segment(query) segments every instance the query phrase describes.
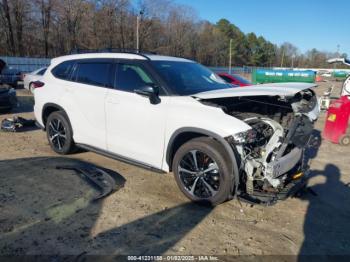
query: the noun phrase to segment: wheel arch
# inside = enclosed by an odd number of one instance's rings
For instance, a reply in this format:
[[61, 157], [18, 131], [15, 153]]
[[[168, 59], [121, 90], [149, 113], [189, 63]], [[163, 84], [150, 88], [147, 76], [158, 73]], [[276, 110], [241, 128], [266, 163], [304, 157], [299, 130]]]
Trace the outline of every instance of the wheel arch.
[[172, 171], [172, 162], [175, 154], [178, 148], [185, 143], [190, 140], [194, 138], [203, 136], [212, 138], [219, 142], [224, 148], [232, 162], [232, 171], [234, 175], [235, 181], [235, 190], [236, 192], [238, 187], [239, 181], [239, 177], [237, 161], [234, 150], [226, 140], [221, 136], [211, 131], [195, 127], [185, 127], [177, 130], [173, 133], [169, 140], [166, 152], [166, 161], [169, 167], [169, 170]]
[[58, 111], [62, 111], [65, 115], [66, 116], [68, 121], [71, 127], [71, 123], [69, 118], [66, 112], [62, 107], [57, 104], [53, 103], [46, 103], [43, 108], [42, 113], [42, 120], [44, 127], [45, 130], [46, 128], [46, 123], [49, 115], [54, 112]]
[[166, 161], [170, 168], [171, 169], [172, 160], [178, 148], [185, 143], [190, 140], [197, 137], [210, 137], [216, 140], [222, 144], [227, 151], [232, 151], [232, 150], [226, 140], [219, 135], [215, 133], [201, 128], [193, 127], [184, 127], [176, 130], [171, 136], [168, 143], [166, 153]]

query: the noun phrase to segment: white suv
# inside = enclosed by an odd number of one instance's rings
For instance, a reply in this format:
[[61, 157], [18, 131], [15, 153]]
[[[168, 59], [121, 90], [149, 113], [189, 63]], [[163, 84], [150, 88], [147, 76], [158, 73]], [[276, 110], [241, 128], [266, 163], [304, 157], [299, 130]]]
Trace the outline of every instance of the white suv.
[[257, 203], [270, 203], [290, 195], [301, 182], [308, 165], [303, 162], [303, 152], [310, 140], [314, 122], [318, 115], [317, 99], [311, 88], [315, 85], [302, 83], [270, 84], [239, 88], [233, 88], [204, 66], [186, 59], [141, 53], [93, 53], [64, 56], [53, 59], [41, 82], [35, 82], [35, 115], [38, 122], [47, 133], [48, 140], [53, 150], [60, 154], [68, 154], [77, 146], [144, 167], [164, 172], [173, 171], [177, 183], [182, 192], [193, 201], [202, 201], [218, 204], [235, 196]]

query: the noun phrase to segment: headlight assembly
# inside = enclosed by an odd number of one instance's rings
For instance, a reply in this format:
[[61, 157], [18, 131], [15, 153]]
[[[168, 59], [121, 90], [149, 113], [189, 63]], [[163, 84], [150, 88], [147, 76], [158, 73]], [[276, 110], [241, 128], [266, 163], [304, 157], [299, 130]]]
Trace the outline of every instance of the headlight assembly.
[[257, 134], [255, 130], [251, 129], [248, 130], [243, 132], [241, 132], [237, 133], [232, 136], [233, 143], [238, 144], [242, 144], [251, 143], [255, 141], [256, 137]]

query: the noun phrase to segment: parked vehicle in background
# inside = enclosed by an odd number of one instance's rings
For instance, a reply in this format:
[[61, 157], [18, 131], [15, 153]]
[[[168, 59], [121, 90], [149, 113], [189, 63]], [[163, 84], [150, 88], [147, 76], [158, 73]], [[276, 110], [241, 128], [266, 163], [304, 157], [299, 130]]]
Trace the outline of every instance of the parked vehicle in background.
[[16, 69], [10, 69], [5, 67], [0, 73], [0, 84], [6, 84], [16, 88], [18, 84], [18, 82], [22, 80], [21, 75], [22, 77], [22, 72]]
[[328, 72], [320, 74], [322, 77], [332, 77], [332, 74]]
[[209, 69], [193, 61], [181, 58], [142, 53], [93, 53], [65, 56], [53, 59], [41, 81], [35, 82], [35, 100], [34, 113], [39, 125], [46, 131], [48, 140], [52, 149], [59, 154], [69, 154], [77, 146], [136, 165], [162, 172], [172, 172], [181, 191], [191, 200], [208, 202], [215, 205], [237, 196], [251, 202], [270, 204], [294, 194], [305, 182], [304, 176], [308, 171], [308, 166], [304, 158], [304, 150], [312, 140], [313, 123], [318, 118], [318, 103], [313, 89], [314, 84], [299, 83], [277, 84], [266, 84], [241, 88], [233, 88]]
[[248, 86], [252, 85], [252, 83], [246, 79], [240, 76], [241, 75], [234, 74], [222, 73], [218, 73], [219, 76], [226, 82], [233, 85], [234, 87], [241, 86]]
[[32, 92], [33, 94], [34, 88], [34, 84], [32, 84], [36, 81], [40, 81], [42, 78], [42, 77], [46, 71], [47, 67], [43, 67], [41, 68], [36, 70], [32, 72], [25, 74], [24, 77], [23, 82], [24, 88]]
[[17, 105], [17, 100], [16, 93], [15, 89], [10, 87], [0, 86], [0, 113], [9, 111], [14, 107]]

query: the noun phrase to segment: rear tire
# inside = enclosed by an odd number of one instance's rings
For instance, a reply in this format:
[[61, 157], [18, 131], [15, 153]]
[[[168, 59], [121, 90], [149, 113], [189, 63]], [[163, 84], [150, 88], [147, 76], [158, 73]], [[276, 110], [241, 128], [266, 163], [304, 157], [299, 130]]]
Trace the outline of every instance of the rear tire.
[[234, 177], [232, 165], [232, 161], [226, 151], [220, 143], [213, 139], [208, 137], [200, 137], [191, 140], [181, 146], [175, 154], [173, 161], [172, 168], [177, 185], [186, 197], [193, 201], [208, 203], [212, 205], [217, 205], [229, 199], [234, 192]]
[[51, 113], [48, 118], [46, 124], [46, 130], [48, 141], [51, 147], [56, 153], [64, 155], [74, 152], [75, 147], [73, 139], [73, 134], [71, 126], [65, 113], [61, 111], [56, 111]]

